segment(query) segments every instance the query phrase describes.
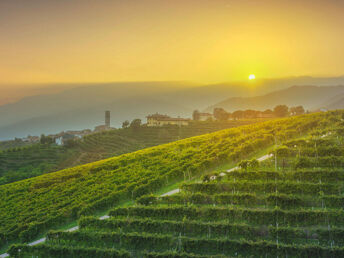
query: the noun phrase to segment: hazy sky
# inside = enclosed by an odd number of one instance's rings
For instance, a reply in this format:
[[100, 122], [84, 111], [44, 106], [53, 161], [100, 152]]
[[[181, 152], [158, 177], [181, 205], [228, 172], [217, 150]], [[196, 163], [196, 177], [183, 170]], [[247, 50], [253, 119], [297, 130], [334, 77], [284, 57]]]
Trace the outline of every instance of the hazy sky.
[[133, 0], [0, 0], [0, 84], [11, 83], [94, 82], [154, 80], [189, 80], [199, 82], [212, 82], [244, 80], [253, 72], [258, 77], [279, 77], [304, 75], [323, 76], [344, 75], [344, 0], [290, 0], [286, 1], [270, 0]]

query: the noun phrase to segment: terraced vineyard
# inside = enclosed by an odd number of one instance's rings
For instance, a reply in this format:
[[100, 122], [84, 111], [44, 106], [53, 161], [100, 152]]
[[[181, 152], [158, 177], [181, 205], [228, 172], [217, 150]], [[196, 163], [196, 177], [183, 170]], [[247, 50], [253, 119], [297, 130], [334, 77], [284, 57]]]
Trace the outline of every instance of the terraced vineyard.
[[[342, 112], [329, 112], [284, 119], [231, 129], [191, 138], [71, 169], [53, 173], [0, 187], [0, 212], [5, 215], [0, 219], [1, 238], [4, 244], [19, 237], [24, 241], [28, 241], [47, 229], [80, 216], [80, 230], [72, 232], [49, 231], [46, 242], [37, 246], [13, 245], [8, 252], [13, 256], [26, 257], [186, 257], [291, 256], [302, 257], [340, 257], [344, 255], [343, 242], [344, 231], [343, 192], [343, 171], [339, 165], [343, 156], [342, 127]], [[238, 162], [263, 149], [281, 142], [287, 143], [274, 150], [276, 159], [262, 163], [259, 169], [254, 161], [242, 170], [223, 174], [211, 173], [214, 168], [233, 161]], [[172, 184], [189, 179], [195, 179], [184, 183], [180, 194], [162, 197], [148, 195]], [[116, 206], [109, 212], [110, 219], [102, 220], [88, 216], [99, 210]], [[117, 205], [130, 200], [136, 200], [135, 206], [121, 207]], [[296, 141], [287, 141], [310, 133], [314, 136]], [[196, 179], [205, 173], [210, 173], [202, 182]], [[316, 146], [316, 151], [311, 154], [308, 146]], [[320, 154], [320, 148], [329, 150]], [[326, 157], [331, 152], [338, 154]]]
[[261, 119], [248, 119], [246, 120], [220, 121], [211, 121], [193, 122], [189, 125], [180, 127], [176, 126], [152, 127], [142, 126], [134, 130], [131, 128], [119, 129], [107, 131], [86, 136], [83, 140], [77, 142], [76, 148], [81, 154], [78, 160], [79, 164], [83, 164], [106, 158], [131, 152], [141, 149], [159, 145], [175, 141], [182, 139], [213, 132], [234, 127], [251, 124], [264, 121]]
[[[249, 120], [225, 121], [201, 122], [194, 122], [187, 126], [180, 127], [176, 126], [152, 127], [142, 126], [134, 130], [131, 128], [117, 129], [91, 134], [86, 136], [82, 139], [78, 140], [71, 146], [58, 146], [54, 144], [36, 144], [23, 146], [23, 142], [18, 140], [5, 142], [0, 142], [0, 185], [5, 184], [51, 172], [60, 170], [66, 168], [88, 163], [154, 146], [190, 137], [234, 127], [250, 124], [262, 121], [262, 119], [247, 119]], [[10, 146], [17, 146], [11, 149]], [[4, 146], [3, 151], [1, 146]]]
[[72, 158], [75, 153], [75, 151], [64, 147], [45, 144], [35, 144], [33, 145], [15, 148], [0, 151], [0, 185], [36, 176], [43, 174], [45, 172], [55, 171], [65, 166], [64, 162]]

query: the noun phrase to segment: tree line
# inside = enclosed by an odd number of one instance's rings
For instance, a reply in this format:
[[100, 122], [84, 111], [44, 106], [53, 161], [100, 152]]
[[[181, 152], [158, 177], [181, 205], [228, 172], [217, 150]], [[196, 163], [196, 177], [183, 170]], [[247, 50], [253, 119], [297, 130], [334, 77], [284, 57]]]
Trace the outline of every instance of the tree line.
[[[301, 115], [305, 113], [305, 110], [303, 106], [288, 107], [287, 105], [276, 105], [273, 110], [267, 109], [264, 111], [250, 110], [252, 109], [244, 110], [237, 110], [231, 113], [226, 111], [222, 108], [214, 108], [213, 113], [213, 117], [217, 120], [222, 121], [232, 119], [236, 120], [240, 119], [261, 118], [285, 117], [290, 116]], [[195, 110], [193, 113], [193, 120], [200, 120], [201, 111]]]

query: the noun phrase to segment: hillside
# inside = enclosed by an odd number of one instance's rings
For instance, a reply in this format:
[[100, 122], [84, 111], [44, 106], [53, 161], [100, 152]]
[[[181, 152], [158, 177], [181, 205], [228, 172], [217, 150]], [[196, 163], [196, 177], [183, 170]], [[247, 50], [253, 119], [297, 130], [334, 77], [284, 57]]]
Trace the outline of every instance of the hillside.
[[[93, 242], [87, 247], [110, 247], [111, 240], [117, 243], [114, 249], [128, 251], [132, 257], [160, 257], [169, 255], [176, 257], [193, 255], [207, 257], [218, 255], [238, 257], [340, 257], [344, 255], [343, 227], [344, 223], [342, 206], [343, 200], [343, 172], [342, 165], [344, 160], [343, 137], [339, 142], [337, 136], [329, 136], [322, 137], [314, 136], [285, 142], [282, 146], [271, 152], [277, 155], [277, 165], [273, 159], [259, 163], [249, 160], [249, 168], [244, 167], [240, 169], [209, 176], [216, 177], [213, 181], [205, 180], [182, 184], [180, 193], [163, 197], [147, 195], [136, 200], [136, 206], [115, 208], [110, 211], [110, 219], [100, 220], [94, 217], [82, 218], [79, 222], [80, 230], [72, 233], [64, 232], [49, 232], [48, 241], [41, 254], [48, 254], [53, 247], [84, 247], [85, 237]], [[28, 253], [35, 254], [37, 249], [31, 248]], [[143, 244], [136, 245], [136, 240]], [[115, 241], [120, 237], [121, 242]]]
[[0, 151], [10, 149], [21, 147], [27, 146], [30, 145], [30, 144], [23, 141], [19, 139], [15, 139], [15, 140], [4, 141], [0, 141]]
[[[30, 241], [47, 230], [75, 220], [84, 215], [90, 215], [133, 200], [150, 193], [154, 193], [183, 180], [194, 178], [221, 166], [242, 160], [273, 145], [276, 140], [280, 142], [297, 137], [301, 137], [310, 132], [316, 130], [321, 134], [342, 128], [342, 112], [327, 112], [294, 117], [234, 128], [200, 136], [190, 138], [150, 148], [108, 159], [48, 174], [6, 185], [0, 186], [0, 211], [2, 215], [0, 219], [0, 237], [2, 246], [15, 241]], [[78, 252], [83, 245], [79, 245], [78, 239], [88, 239], [96, 245], [98, 236], [105, 241], [114, 241], [116, 236], [115, 231], [108, 236], [96, 233], [79, 237], [83, 232], [77, 232], [76, 235], [71, 234], [71, 239], [60, 240], [65, 243], [76, 243], [73, 248], [63, 249], [69, 252]], [[188, 216], [207, 218], [208, 211], [215, 215], [217, 211], [211, 210], [193, 214], [191, 209]], [[146, 243], [140, 236], [134, 235], [134, 238], [142, 244]], [[101, 251], [113, 253], [112, 258], [118, 252], [114, 249]], [[47, 246], [36, 246], [42, 251], [51, 248]], [[153, 237], [144, 234], [144, 238], [150, 239], [156, 243]], [[225, 214], [220, 208], [219, 219]], [[195, 241], [193, 246], [203, 246]], [[97, 246], [89, 252], [99, 250]], [[54, 236], [50, 234], [49, 239], [54, 240]], [[125, 209], [121, 215], [126, 216]], [[178, 213], [178, 208], [173, 210]], [[165, 238], [168, 243], [170, 238]], [[63, 236], [63, 232], [57, 234]], [[145, 210], [140, 208], [140, 212]]]
[[71, 166], [73, 164], [73, 160], [76, 160], [79, 155], [75, 148], [68, 148], [60, 146], [44, 144], [35, 144], [22, 147], [12, 148], [6, 150], [0, 151], [0, 185], [40, 175], [47, 172], [56, 171], [63, 168]]
[[328, 100], [324, 102], [320, 105], [317, 107], [320, 109], [335, 110], [339, 109], [343, 109], [344, 107], [344, 94], [342, 93], [343, 94], [339, 94]]
[[[230, 98], [211, 106], [206, 109], [207, 112], [211, 112], [214, 108], [219, 107], [231, 112], [237, 110], [245, 110], [249, 109], [258, 110], [273, 109], [277, 105], [283, 104], [289, 106], [295, 106], [302, 105], [306, 109], [311, 110], [315, 110], [327, 100], [331, 100], [336, 96], [340, 94], [341, 96], [344, 92], [344, 86], [294, 86], [286, 89], [275, 91], [271, 93], [265, 95], [254, 97], [250, 97]], [[327, 106], [331, 109], [337, 109], [332, 106]]]
[[0, 146], [15, 146], [11, 148], [0, 150], [0, 185], [28, 178], [74, 166], [88, 163], [134, 151], [190, 137], [238, 126], [255, 123], [263, 120], [252, 119], [246, 120], [214, 122], [195, 122], [180, 128], [175, 126], [155, 127], [150, 127], [142, 126], [133, 130], [132, 128], [118, 129], [88, 135], [82, 139], [77, 141], [71, 146], [58, 146], [54, 144], [38, 144], [21, 146], [22, 142], [18, 141], [6, 142], [0, 142]]
[[190, 117], [193, 110], [198, 109], [202, 110], [211, 105], [230, 97], [252, 97], [259, 96], [295, 85], [313, 85], [317, 86], [332, 85], [344, 85], [344, 77], [324, 78], [300, 77], [291, 77], [278, 79], [258, 79], [254, 82], [238, 82], [203, 85], [184, 82], [121, 82], [115, 83], [56, 85], [52, 88], [65, 89], [58, 92], [41, 94], [24, 98], [17, 102], [0, 106], [0, 140], [11, 139], [15, 137], [25, 137], [29, 135], [51, 134], [66, 130], [76, 130], [88, 128], [93, 129], [96, 125], [103, 124], [103, 115], [105, 110], [111, 110], [112, 126], [119, 127], [124, 120], [139, 118], [144, 119], [146, 115], [157, 112], [175, 116]]

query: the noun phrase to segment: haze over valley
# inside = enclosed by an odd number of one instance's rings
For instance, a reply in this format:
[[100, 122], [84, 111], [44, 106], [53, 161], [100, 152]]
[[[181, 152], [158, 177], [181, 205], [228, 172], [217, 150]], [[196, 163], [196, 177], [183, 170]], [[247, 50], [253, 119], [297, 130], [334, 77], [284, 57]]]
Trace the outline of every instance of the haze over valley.
[[343, 93], [343, 87], [338, 85], [344, 85], [344, 77], [323, 78], [304, 77], [258, 80], [252, 82], [237, 82], [206, 85], [184, 82], [142, 82], [94, 84], [83, 84], [61, 85], [57, 88], [67, 88], [55, 93], [48, 93], [25, 97], [17, 102], [0, 106], [0, 139], [8, 139], [30, 135], [51, 134], [66, 130], [92, 129], [96, 126], [103, 123], [103, 110], [110, 110], [112, 114], [112, 126], [120, 127], [123, 121], [138, 118], [144, 120], [147, 115], [158, 112], [172, 116], [191, 117], [193, 110], [197, 109], [203, 111], [212, 112], [214, 107], [221, 107], [228, 111], [252, 109], [261, 110], [270, 109], [279, 104], [284, 104], [290, 106], [302, 105], [309, 110], [316, 110], [321, 108], [336, 109], [341, 107], [341, 99], [336, 99], [331, 102], [334, 97]]

